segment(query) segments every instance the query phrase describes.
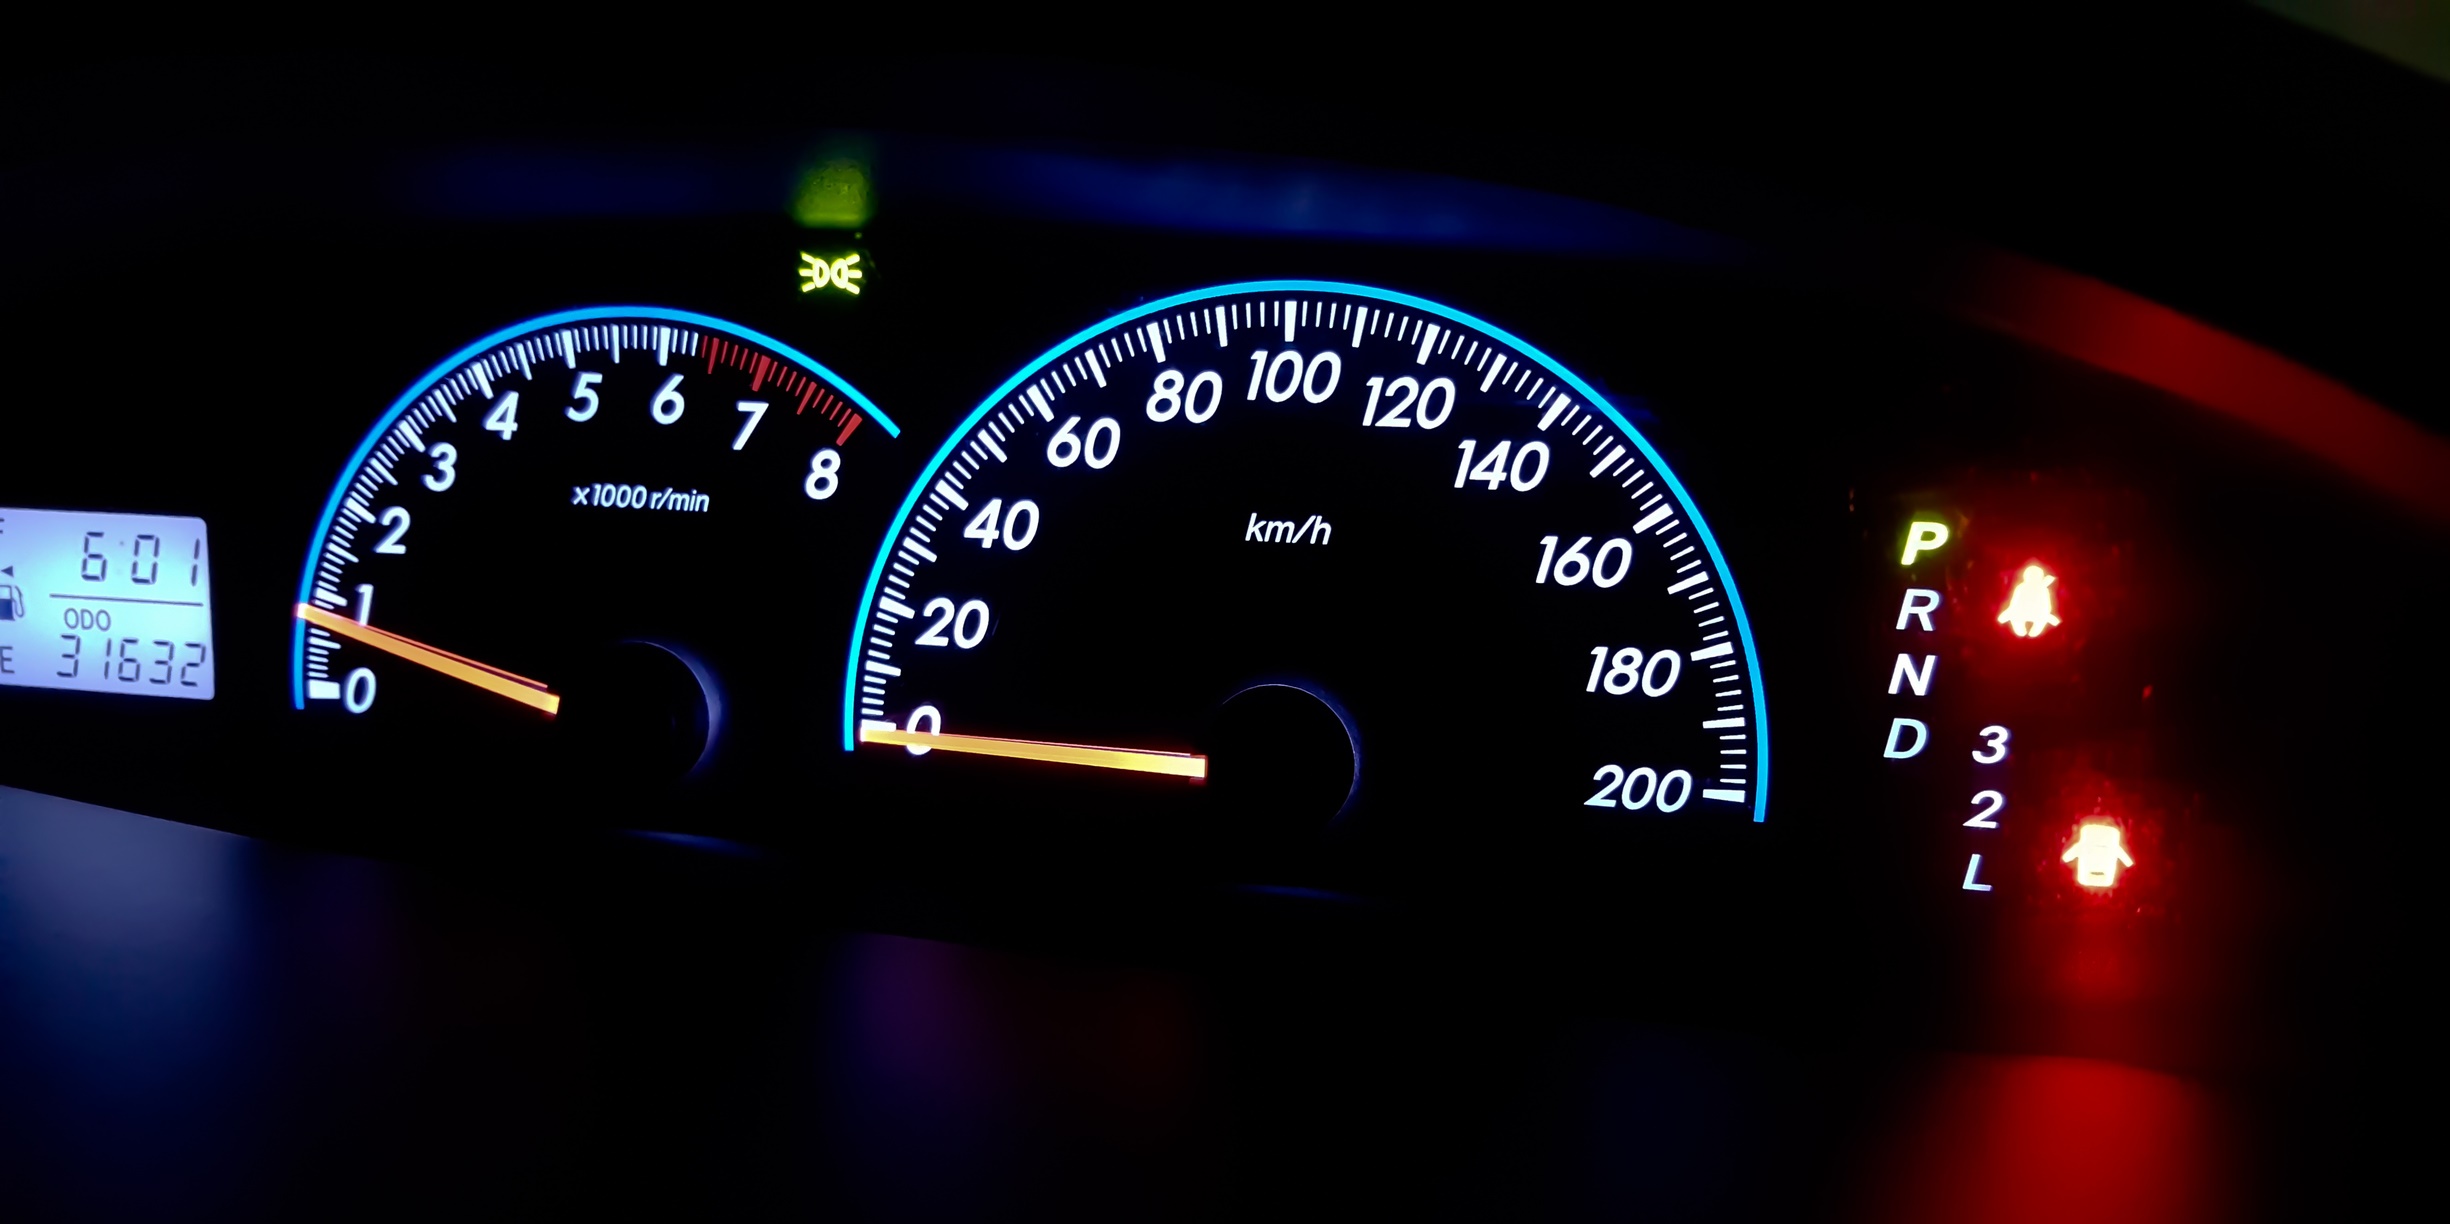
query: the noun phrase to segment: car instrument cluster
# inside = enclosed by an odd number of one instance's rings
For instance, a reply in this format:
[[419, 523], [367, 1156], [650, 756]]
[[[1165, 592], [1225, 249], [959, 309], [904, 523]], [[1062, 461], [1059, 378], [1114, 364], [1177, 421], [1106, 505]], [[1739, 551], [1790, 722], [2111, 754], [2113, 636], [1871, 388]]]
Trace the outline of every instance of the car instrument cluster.
[[[372, 853], [484, 855], [617, 829], [702, 839], [792, 858], [856, 920], [923, 932], [996, 927], [1058, 942], [1234, 927], [1256, 897], [1297, 929], [1356, 907], [1436, 931], [1503, 931], [1605, 1006], [1780, 1018], [1857, 997], [1884, 1023], [1977, 1044], [2177, 1063], [2208, 1057], [2202, 1026], [2292, 987], [2253, 951], [2323, 899], [2289, 886], [2320, 830], [2408, 815], [2405, 646], [2427, 640], [2441, 553], [2440, 441], [2289, 359], [2095, 280], [1978, 251], [1944, 290], [1842, 272], [1753, 240], [1524, 191], [1350, 167], [1215, 165], [871, 137], [810, 159], [770, 195], [724, 196], [748, 176], [635, 149], [553, 152], [586, 201], [539, 192], [488, 153], [402, 159], [390, 208], [265, 242], [242, 233], [181, 252], [196, 297], [117, 303], [157, 252], [123, 250], [44, 270], [11, 298], [15, 333], [42, 341], [13, 375], [0, 480], [0, 731], [10, 784], [223, 828]], [[1231, 224], [1167, 183], [1244, 182]], [[704, 171], [680, 203], [619, 188]], [[1307, 209], [1379, 218], [1321, 239]]]

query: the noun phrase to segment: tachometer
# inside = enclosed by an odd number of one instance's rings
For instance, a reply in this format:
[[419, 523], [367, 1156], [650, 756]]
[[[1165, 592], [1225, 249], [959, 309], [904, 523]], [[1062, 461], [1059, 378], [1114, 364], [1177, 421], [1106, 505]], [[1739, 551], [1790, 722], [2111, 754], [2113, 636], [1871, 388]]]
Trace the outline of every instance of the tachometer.
[[809, 675], [784, 644], [799, 611], [841, 598], [858, 566], [842, 519], [859, 512], [862, 457], [899, 429], [848, 382], [786, 344], [722, 320], [676, 310], [617, 306], [551, 315], [504, 328], [446, 359], [404, 392], [370, 429], [329, 495], [298, 585], [290, 679], [294, 704], [313, 716], [362, 721], [389, 734], [447, 735], [484, 756], [559, 719], [608, 730], [613, 759], [664, 773], [687, 772], [707, 751], [726, 705], [764, 689], [778, 702], [805, 690]]
[[1694, 501], [1655, 448], [1588, 383], [1523, 341], [1466, 314], [1416, 297], [1343, 283], [1272, 282], [1224, 286], [1156, 301], [1074, 335], [1010, 378], [969, 415], [909, 490], [872, 565], [853, 631], [842, 698], [842, 747], [895, 769], [1089, 780], [1148, 789], [1202, 782], [1312, 823], [1365, 807], [1510, 815], [1579, 812], [1609, 820], [1765, 819], [1768, 808], [1768, 732], [1755, 644], [1725, 558]]

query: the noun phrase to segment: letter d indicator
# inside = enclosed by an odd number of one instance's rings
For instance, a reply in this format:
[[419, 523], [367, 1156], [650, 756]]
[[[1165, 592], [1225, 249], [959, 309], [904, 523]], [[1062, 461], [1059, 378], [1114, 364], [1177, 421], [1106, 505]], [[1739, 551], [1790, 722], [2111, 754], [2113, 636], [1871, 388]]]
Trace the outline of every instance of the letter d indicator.
[[[1917, 719], [1898, 717], [1892, 719], [1883, 754], [1885, 759], [1906, 759], [1918, 755], [1927, 744], [1928, 729], [1926, 724]], [[1910, 730], [1912, 743], [1900, 746], [1903, 735]]]

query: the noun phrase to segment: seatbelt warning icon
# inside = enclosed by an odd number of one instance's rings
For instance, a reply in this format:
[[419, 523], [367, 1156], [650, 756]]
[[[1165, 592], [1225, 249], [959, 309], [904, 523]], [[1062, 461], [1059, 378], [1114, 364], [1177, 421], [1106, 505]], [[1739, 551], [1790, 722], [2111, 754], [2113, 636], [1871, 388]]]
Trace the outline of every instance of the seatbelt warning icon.
[[2120, 867], [2133, 868], [2134, 861], [2122, 844], [2122, 833], [2116, 825], [2105, 823], [2088, 823], [2080, 826], [2077, 841], [2062, 854], [2062, 862], [2073, 863], [2077, 883], [2088, 887], [2107, 888], [2114, 886]]
[[2047, 628], [2061, 623], [2054, 610], [2054, 599], [2050, 588], [2057, 580], [2041, 566], [2035, 564], [2025, 567], [2007, 605], [1996, 618], [1999, 623], [2007, 624], [2018, 637], [2038, 637]]

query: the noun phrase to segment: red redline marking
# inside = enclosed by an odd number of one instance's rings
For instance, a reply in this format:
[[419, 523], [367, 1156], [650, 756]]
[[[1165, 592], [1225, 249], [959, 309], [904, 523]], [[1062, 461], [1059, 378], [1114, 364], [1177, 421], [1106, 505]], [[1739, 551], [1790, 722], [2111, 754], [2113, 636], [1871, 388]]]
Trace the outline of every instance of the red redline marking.
[[[789, 387], [796, 382], [800, 390], [800, 401], [794, 415], [803, 415], [813, 400], [827, 420], [845, 420], [835, 445], [843, 445], [858, 426], [863, 417], [855, 412], [837, 412], [837, 405], [846, 404], [815, 380], [787, 367], [781, 367], [783, 372], [777, 376], [778, 385]], [[745, 360], [736, 364], [752, 372], [751, 391], [758, 390], [766, 378], [778, 369], [778, 363], [763, 354], [755, 354], [755, 363], [752, 367]], [[710, 374], [720, 364], [726, 364], [733, 347], [716, 337], [708, 336], [704, 350]], [[744, 347], [740, 347], [740, 356], [747, 357], [751, 353]]]

